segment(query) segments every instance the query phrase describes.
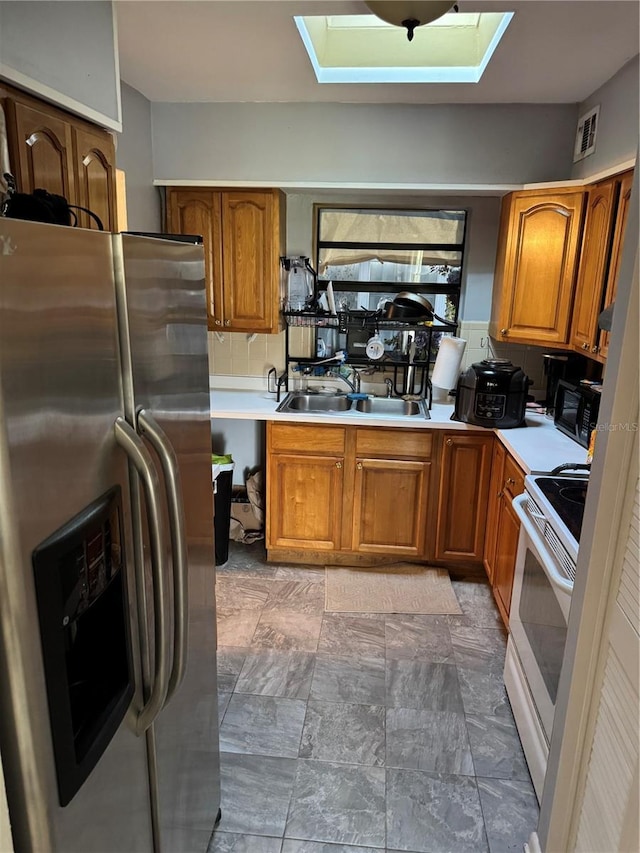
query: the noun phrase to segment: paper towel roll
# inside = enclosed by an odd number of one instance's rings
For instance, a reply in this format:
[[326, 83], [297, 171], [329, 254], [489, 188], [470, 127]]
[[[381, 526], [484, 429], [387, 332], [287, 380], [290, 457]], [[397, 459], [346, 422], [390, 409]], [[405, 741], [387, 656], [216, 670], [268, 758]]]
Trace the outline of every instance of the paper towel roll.
[[432, 385], [447, 389], [452, 389], [456, 386], [460, 371], [460, 367], [467, 340], [451, 336], [445, 336], [441, 340], [432, 375], [431, 379]]

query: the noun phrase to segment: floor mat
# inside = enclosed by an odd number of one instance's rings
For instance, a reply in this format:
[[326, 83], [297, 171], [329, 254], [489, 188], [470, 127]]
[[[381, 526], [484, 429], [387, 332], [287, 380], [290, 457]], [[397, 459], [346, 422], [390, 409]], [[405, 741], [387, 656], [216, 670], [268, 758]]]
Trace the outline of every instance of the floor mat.
[[339, 612], [442, 614], [461, 614], [461, 610], [450, 581], [448, 572], [444, 569], [408, 563], [397, 563], [374, 568], [344, 567], [326, 566], [326, 588], [325, 611]]

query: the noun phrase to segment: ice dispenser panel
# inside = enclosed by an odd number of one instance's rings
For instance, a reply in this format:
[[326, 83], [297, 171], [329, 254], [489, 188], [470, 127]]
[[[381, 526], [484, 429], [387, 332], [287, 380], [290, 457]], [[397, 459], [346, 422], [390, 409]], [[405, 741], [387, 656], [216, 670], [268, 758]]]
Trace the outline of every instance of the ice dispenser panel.
[[129, 621], [127, 610], [120, 487], [115, 487], [92, 503], [38, 546], [32, 554], [47, 692], [60, 805], [67, 805], [91, 772], [121, 723], [134, 693]]

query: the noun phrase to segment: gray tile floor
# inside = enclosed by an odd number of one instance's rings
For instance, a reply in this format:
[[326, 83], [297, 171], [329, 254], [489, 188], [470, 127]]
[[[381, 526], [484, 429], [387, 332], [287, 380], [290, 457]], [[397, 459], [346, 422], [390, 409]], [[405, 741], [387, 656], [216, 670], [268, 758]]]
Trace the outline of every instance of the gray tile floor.
[[453, 585], [463, 613], [457, 616], [435, 616], [325, 613], [324, 608], [324, 569], [266, 564], [262, 542], [248, 547], [231, 543], [229, 561], [218, 569], [220, 730], [222, 786], [222, 820], [209, 846], [210, 853], [502, 853], [520, 851], [538, 822], [538, 807], [502, 680], [506, 636], [487, 584], [479, 577], [454, 576]]

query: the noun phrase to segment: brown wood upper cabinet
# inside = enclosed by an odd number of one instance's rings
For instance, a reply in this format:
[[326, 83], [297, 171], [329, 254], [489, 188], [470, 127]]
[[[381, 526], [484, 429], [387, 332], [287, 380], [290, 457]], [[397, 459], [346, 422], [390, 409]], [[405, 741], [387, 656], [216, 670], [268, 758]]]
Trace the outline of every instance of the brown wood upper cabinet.
[[[79, 205], [88, 208], [100, 218], [106, 230], [116, 230], [117, 214], [116, 195], [115, 152], [111, 136], [98, 129], [73, 128], [73, 148], [75, 164], [76, 186], [76, 195]], [[97, 227], [92, 218], [83, 212], [77, 212], [79, 226], [87, 228]]]
[[[10, 163], [19, 191], [29, 193], [39, 188], [65, 197], [69, 203], [89, 208], [99, 216], [106, 230], [117, 231], [115, 180], [115, 146], [110, 133], [54, 107], [16, 91], [3, 87], [5, 109]], [[82, 227], [97, 228], [96, 223], [85, 214], [78, 212], [78, 224]]]
[[487, 498], [491, 468], [491, 457], [494, 438], [493, 433], [485, 434], [458, 432], [444, 433], [441, 461], [435, 556], [436, 560], [480, 563], [483, 558], [487, 512]]
[[[614, 303], [616, 298], [620, 268], [620, 264], [624, 243], [634, 172], [631, 170], [620, 175], [621, 184], [613, 236], [611, 258], [604, 299], [603, 308], [608, 307]], [[610, 337], [610, 333], [602, 330], [599, 337], [599, 354], [604, 360], [607, 356]]]
[[494, 447], [489, 492], [486, 536], [485, 540], [484, 563], [497, 605], [506, 627], [508, 624], [520, 526], [519, 522], [511, 503], [513, 498], [524, 491], [524, 472], [497, 439]]
[[257, 190], [248, 189], [223, 190], [168, 188], [166, 201], [168, 229], [174, 233], [199, 234], [204, 240], [209, 329], [218, 331], [276, 333], [281, 330], [280, 311], [282, 300], [279, 258], [285, 251], [284, 244], [286, 228], [284, 194], [277, 189]]
[[633, 169], [594, 186], [590, 190], [577, 293], [574, 311], [572, 342], [574, 348], [601, 361], [605, 360], [608, 352], [609, 334], [598, 329], [598, 318], [601, 311], [615, 301], [633, 178]]
[[489, 334], [500, 341], [549, 346], [566, 346], [569, 342], [572, 302], [577, 274], [585, 192], [553, 190], [517, 192], [505, 196], [502, 209]]

